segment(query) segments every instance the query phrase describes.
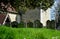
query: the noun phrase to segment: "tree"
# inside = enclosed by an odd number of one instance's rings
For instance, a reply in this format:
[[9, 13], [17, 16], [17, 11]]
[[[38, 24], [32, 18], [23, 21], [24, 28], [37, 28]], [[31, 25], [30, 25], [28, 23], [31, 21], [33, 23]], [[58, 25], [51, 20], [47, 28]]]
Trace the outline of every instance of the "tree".
[[[54, 7], [53, 11], [55, 14], [55, 29], [59, 26], [60, 16], [60, 2], [57, 3], [56, 1], [53, 6]], [[58, 1], [60, 0], [56, 0]]]
[[6, 3], [9, 2], [10, 2], [12, 6], [16, 8], [16, 10], [19, 10], [19, 6], [24, 7], [31, 9], [33, 8], [40, 7], [41, 2], [42, 3], [42, 7], [41, 8], [45, 10], [49, 7], [51, 7], [53, 5], [54, 1], [55, 0], [12, 0], [14, 1], [10, 0], [0, 0]]
[[4, 4], [7, 4], [9, 1], [10, 3], [14, 8], [15, 6], [16, 11], [23, 10], [25, 13], [25, 11], [27, 8], [30, 9], [34, 9], [34, 8], [42, 6], [41, 8], [45, 10], [49, 7], [51, 7], [53, 5], [54, 1], [55, 0], [12, 0], [14, 1], [10, 0], [0, 0], [0, 2], [4, 2]]
[[14, 22], [11, 22], [11, 26], [14, 27], [18, 28], [16, 27], [18, 27], [18, 23], [16, 21], [12, 21]]
[[23, 10], [19, 10], [18, 13], [20, 16], [21, 22], [22, 20], [22, 16], [24, 13], [24, 11]]
[[38, 28], [42, 28], [43, 26], [43, 25], [39, 20], [35, 20], [34, 23], [35, 26], [33, 27]]
[[[54, 2], [53, 0], [14, 0], [12, 1], [12, 0], [10, 0], [10, 2], [13, 7], [15, 7], [17, 11], [19, 11], [21, 15], [20, 15], [22, 19], [22, 13], [19, 10], [23, 10], [25, 12], [25, 11], [28, 8], [28, 9], [33, 9], [37, 7], [41, 7], [41, 9], [43, 9], [46, 10], [48, 7], [51, 7], [53, 5]], [[41, 6], [42, 6], [42, 7]]]

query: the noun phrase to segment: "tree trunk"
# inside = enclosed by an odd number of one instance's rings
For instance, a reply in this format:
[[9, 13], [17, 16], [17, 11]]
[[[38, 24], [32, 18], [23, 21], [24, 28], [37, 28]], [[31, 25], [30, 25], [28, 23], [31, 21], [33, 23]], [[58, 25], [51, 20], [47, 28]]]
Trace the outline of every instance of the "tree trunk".
[[20, 15], [20, 22], [22, 22], [22, 15]]

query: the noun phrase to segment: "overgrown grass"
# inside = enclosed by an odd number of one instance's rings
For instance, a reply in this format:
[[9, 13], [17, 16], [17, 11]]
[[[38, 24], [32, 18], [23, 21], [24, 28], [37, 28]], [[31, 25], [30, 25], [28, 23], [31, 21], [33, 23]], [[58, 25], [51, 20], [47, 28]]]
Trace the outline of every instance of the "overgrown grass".
[[2, 26], [0, 26], [0, 39], [26, 39], [24, 38], [29, 39], [52, 39], [52, 37], [57, 37], [57, 39], [60, 39], [60, 31], [54, 30], [43, 28], [14, 28]]

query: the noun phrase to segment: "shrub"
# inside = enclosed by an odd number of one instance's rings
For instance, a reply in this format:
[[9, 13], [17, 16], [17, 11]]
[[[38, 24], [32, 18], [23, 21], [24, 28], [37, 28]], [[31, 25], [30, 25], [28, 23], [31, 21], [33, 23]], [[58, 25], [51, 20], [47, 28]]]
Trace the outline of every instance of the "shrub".
[[55, 21], [54, 20], [50, 21], [49, 20], [45, 23], [47, 24], [46, 27], [50, 29], [55, 29]]
[[43, 26], [43, 25], [39, 20], [35, 20], [34, 23], [34, 27], [37, 28], [42, 28]]
[[12, 28], [13, 27], [17, 27], [16, 28], [18, 27], [18, 23], [15, 21], [11, 23]]
[[10, 27], [11, 24], [10, 23], [6, 23], [5, 26]]
[[27, 27], [33, 28], [33, 23], [29, 21], [27, 24]]
[[8, 27], [10, 27], [11, 23], [11, 22], [7, 19], [4, 25]]
[[26, 26], [23, 24], [26, 24], [22, 21], [18, 24], [18, 28], [24, 28]]

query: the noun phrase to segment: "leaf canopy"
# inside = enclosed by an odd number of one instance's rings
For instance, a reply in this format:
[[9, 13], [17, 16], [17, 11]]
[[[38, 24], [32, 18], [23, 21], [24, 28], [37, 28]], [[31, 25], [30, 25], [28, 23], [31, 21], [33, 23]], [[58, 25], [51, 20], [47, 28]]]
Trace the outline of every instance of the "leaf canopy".
[[8, 2], [10, 2], [12, 6], [16, 8], [17, 11], [19, 9], [19, 5], [21, 7], [25, 7], [31, 9], [33, 9], [37, 7], [41, 7], [40, 8], [45, 10], [53, 5], [54, 1], [55, 0], [1, 0], [7, 3]]

